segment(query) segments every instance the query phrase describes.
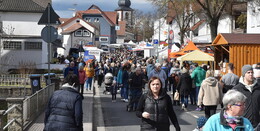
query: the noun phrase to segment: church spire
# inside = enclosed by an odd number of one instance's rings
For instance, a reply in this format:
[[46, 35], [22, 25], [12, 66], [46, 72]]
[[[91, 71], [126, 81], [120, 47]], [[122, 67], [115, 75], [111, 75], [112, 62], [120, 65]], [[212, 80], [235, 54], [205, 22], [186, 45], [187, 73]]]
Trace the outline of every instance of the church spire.
[[129, 0], [120, 0], [118, 1], [118, 5], [119, 7], [114, 11], [120, 11], [118, 10], [125, 11], [132, 11], [134, 10], [130, 7], [131, 5], [131, 1]]

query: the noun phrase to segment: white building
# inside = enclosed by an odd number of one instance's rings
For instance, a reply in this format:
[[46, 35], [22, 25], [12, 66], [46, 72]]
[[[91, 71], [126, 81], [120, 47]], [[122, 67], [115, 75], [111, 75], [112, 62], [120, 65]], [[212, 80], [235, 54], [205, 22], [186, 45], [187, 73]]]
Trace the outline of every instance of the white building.
[[248, 2], [247, 7], [247, 33], [260, 33], [260, 5], [259, 7], [260, 3], [259, 0], [258, 3], [256, 2], [257, 0], [253, 0], [253, 1]]
[[[38, 22], [48, 3], [51, 3], [51, 0], [27, 0], [22, 2], [19, 0], [2, 0], [0, 8], [0, 22], [1, 28], [0, 40], [1, 44], [0, 51], [0, 63], [1, 69], [19, 68], [23, 64], [35, 64], [37, 68], [41, 68], [42, 65], [47, 62], [47, 44], [42, 41], [41, 35], [41, 31], [45, 25], [38, 25]], [[14, 5], [20, 5], [18, 6], [12, 6]]]
[[98, 34], [96, 27], [79, 17], [73, 17], [69, 19], [65, 21], [64, 22], [61, 18], [62, 23], [59, 27], [58, 29], [58, 33], [63, 35], [63, 42], [62, 46], [66, 49], [65, 50], [62, 48], [58, 48], [57, 51], [58, 54], [61, 54], [65, 56], [69, 55], [69, 52], [70, 48], [76, 48], [78, 49], [81, 44], [84, 46], [90, 43], [90, 45], [95, 45], [95, 35], [99, 35]]
[[[207, 23], [207, 19], [202, 17], [200, 18], [196, 17], [191, 21], [190, 26], [190, 32], [187, 32], [186, 37], [185, 39], [184, 37], [184, 42], [188, 42], [190, 40], [194, 42], [195, 43], [199, 43], [199, 44], [203, 43], [208, 44], [212, 42], [211, 37], [209, 24]], [[243, 30], [242, 32], [238, 32], [235, 21], [238, 16], [242, 13], [246, 11], [246, 8], [244, 8], [245, 2], [237, 2], [232, 5], [232, 11], [228, 13], [223, 13], [221, 17], [220, 18], [218, 25], [218, 33], [243, 33]], [[160, 40], [163, 41], [167, 39], [168, 39], [168, 32], [173, 29], [174, 35], [174, 42], [180, 43], [180, 37], [179, 32], [180, 30], [175, 19], [174, 18], [176, 14], [172, 13], [174, 14], [167, 14], [170, 16], [170, 20], [167, 16], [167, 21], [166, 18], [161, 18], [159, 23], [159, 18], [158, 20], [154, 22], [154, 35], [153, 39], [159, 39], [159, 30], [160, 32]], [[250, 19], [255, 19], [256, 19], [260, 21], [260, 13], [258, 13], [259, 17], [255, 17]], [[249, 22], [249, 18], [247, 24], [252, 23], [256, 23], [256, 21], [257, 20], [253, 20], [255, 22], [251, 22], [252, 20]], [[257, 27], [257, 24], [255, 24], [257, 28], [260, 29], [260, 25]], [[170, 25], [166, 23], [171, 23]], [[259, 21], [258, 23], [259, 25], [260, 23]], [[159, 25], [160, 22], [160, 27]]]

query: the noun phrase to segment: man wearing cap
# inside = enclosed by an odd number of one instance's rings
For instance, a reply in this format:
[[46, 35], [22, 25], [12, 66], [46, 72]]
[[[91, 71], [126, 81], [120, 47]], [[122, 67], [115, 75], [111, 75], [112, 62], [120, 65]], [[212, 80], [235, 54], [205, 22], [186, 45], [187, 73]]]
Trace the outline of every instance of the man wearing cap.
[[254, 73], [251, 65], [244, 65], [242, 68], [242, 76], [240, 77], [239, 84], [234, 87], [233, 89], [235, 89], [239, 91], [244, 94], [247, 98], [245, 102], [245, 110], [243, 116], [249, 119], [255, 129], [256, 125], [257, 126], [260, 121], [260, 87], [257, 83], [256, 79], [253, 76]]

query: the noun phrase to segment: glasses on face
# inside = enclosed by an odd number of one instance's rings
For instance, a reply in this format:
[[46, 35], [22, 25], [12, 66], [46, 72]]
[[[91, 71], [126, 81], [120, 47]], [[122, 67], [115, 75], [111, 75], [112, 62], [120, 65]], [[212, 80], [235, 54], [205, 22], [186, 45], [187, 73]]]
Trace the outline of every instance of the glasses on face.
[[233, 104], [233, 106], [244, 107], [245, 107], [245, 104]]

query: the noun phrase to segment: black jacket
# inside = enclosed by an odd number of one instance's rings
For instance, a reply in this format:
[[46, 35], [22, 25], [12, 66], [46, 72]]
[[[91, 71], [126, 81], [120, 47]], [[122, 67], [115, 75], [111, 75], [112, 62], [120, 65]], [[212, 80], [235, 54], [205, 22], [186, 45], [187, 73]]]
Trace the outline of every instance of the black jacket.
[[191, 76], [187, 73], [183, 73], [180, 78], [180, 80], [177, 86], [177, 89], [181, 95], [188, 96], [190, 94], [192, 87], [192, 81]]
[[259, 112], [260, 114], [260, 87], [257, 83], [253, 88], [252, 93], [245, 87], [245, 85], [240, 82], [240, 83], [233, 88], [239, 91], [244, 94], [247, 98], [245, 104], [246, 107], [245, 108], [244, 114], [243, 116], [249, 119], [253, 126], [255, 128], [260, 121], [260, 117]]
[[[138, 105], [137, 109], [136, 114], [139, 118], [142, 118], [141, 131], [169, 131], [170, 122], [169, 121], [169, 117], [176, 129], [176, 131], [180, 131], [179, 123], [178, 122], [175, 112], [174, 112], [170, 96], [164, 91], [161, 91], [161, 92], [158, 99], [154, 99], [153, 96], [149, 95], [150, 93], [151, 95], [151, 91], [149, 89], [148, 93], [143, 94], [140, 99]], [[150, 119], [143, 118], [142, 115], [143, 112], [147, 112], [150, 113]]]
[[82, 101], [83, 97], [74, 89], [68, 86], [64, 87], [64, 85], [61, 90], [55, 91], [49, 101], [48, 106], [45, 113], [45, 118], [44, 123], [45, 121], [45, 126], [44, 131], [81, 131], [83, 130], [82, 119], [83, 112], [82, 111]]
[[145, 78], [143, 74], [139, 74], [137, 77], [136, 73], [132, 73], [129, 77], [129, 81], [130, 89], [137, 89], [135, 88], [140, 89], [142, 89], [143, 88], [145, 83], [144, 82]]

